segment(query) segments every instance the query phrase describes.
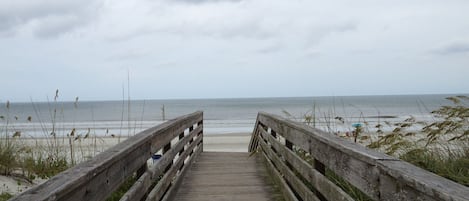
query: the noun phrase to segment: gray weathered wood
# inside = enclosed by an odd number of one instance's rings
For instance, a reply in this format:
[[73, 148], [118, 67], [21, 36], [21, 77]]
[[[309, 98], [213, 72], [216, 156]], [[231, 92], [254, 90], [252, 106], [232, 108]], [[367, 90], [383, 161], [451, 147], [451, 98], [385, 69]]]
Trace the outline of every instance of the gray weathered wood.
[[195, 152], [194, 153], [189, 159], [180, 172], [179, 176], [176, 179], [171, 187], [167, 192], [163, 198], [160, 200], [165, 201], [166, 201], [174, 199], [174, 197], [180, 186], [182, 182], [185, 175], [186, 175], [192, 164], [197, 158], [201, 153], [203, 151], [202, 146], [202, 141], [200, 141], [198, 145], [199, 145]]
[[267, 170], [271, 173], [270, 174], [274, 180], [281, 189], [280, 189], [283, 195], [283, 198], [287, 201], [298, 201], [298, 199], [292, 191], [292, 190], [288, 185], [285, 180], [278, 171], [273, 164], [268, 158], [266, 154], [264, 153], [260, 153], [263, 155], [264, 161], [265, 161]]
[[283, 177], [292, 188], [292, 191], [296, 192], [301, 198], [301, 200], [310, 201], [319, 201], [319, 200], [311, 190], [288, 168], [280, 159], [274, 152], [273, 150], [268, 147], [267, 143], [261, 140], [259, 144], [262, 148], [264, 153], [266, 154], [268, 158], [275, 166], [283, 176]]
[[124, 194], [120, 201], [125, 201], [140, 200], [146, 193], [149, 189], [152, 183], [157, 179], [163, 174], [166, 167], [171, 163], [172, 163], [174, 158], [175, 158], [176, 154], [180, 154], [178, 150], [180, 150], [192, 140], [193, 142], [193, 138], [199, 136], [197, 135], [203, 131], [201, 126], [190, 132], [187, 136], [182, 137], [178, 143], [174, 147], [168, 151], [159, 159], [155, 165], [151, 166], [151, 168], [137, 180], [135, 184]]
[[[257, 148], [258, 143], [258, 139], [257, 137], [259, 133], [258, 134], [257, 129], [259, 125], [259, 121], [256, 121], [252, 135], [253, 135], [250, 140], [250, 141], [248, 149], [249, 152], [254, 152]], [[260, 115], [259, 113], [257, 118], [259, 118], [259, 114]]]
[[353, 199], [339, 187], [326, 178], [326, 177], [317, 171], [309, 164], [299, 157], [299, 156], [276, 140], [269, 135], [267, 133], [263, 128], [259, 128], [259, 130], [263, 139], [267, 139], [267, 140], [273, 148], [274, 146], [278, 153], [284, 158], [285, 162], [288, 162], [301, 176], [309, 181], [312, 185], [316, 189], [324, 195], [328, 200], [341, 201], [352, 201]]
[[[302, 149], [310, 154], [318, 164], [322, 164], [339, 176], [343, 178], [375, 200], [392, 200], [401, 199], [424, 200], [459, 200], [457, 201], [469, 200], [469, 188], [446, 179], [397, 159], [375, 151], [366, 148], [338, 137], [296, 122], [274, 115], [260, 112], [258, 116], [255, 129], [253, 133], [253, 139], [259, 135], [261, 126], [266, 127], [282, 137], [294, 147]], [[259, 145], [260, 140], [251, 139], [250, 151], [255, 150], [255, 147]], [[281, 151], [278, 146], [272, 149]], [[289, 160], [288, 163], [294, 163], [295, 161]], [[324, 190], [321, 192], [327, 195]]]
[[[192, 152], [187, 151], [182, 153], [184, 154], [180, 156], [175, 163], [164, 175], [158, 183], [151, 191], [148, 196], [146, 200], [149, 201], [156, 200], [160, 200], [165, 194], [168, 189], [172, 184], [172, 182], [178, 172], [179, 168], [183, 165], [185, 160], [189, 154]], [[192, 142], [188, 149], [189, 150], [194, 150], [195, 147], [201, 142], [202, 138], [198, 138]]]
[[152, 128], [146, 130], [109, 149], [90, 160], [65, 171], [42, 184], [35, 187], [11, 199], [14, 200], [47, 201], [60, 200], [72, 201], [77, 200], [97, 201], [104, 200], [128, 178], [136, 172], [151, 156], [154, 153], [160, 149], [168, 142], [173, 139], [186, 129], [202, 121], [203, 117], [202, 112], [195, 112], [166, 122]]
[[268, 185], [269, 181], [265, 168], [257, 156], [249, 157], [248, 153], [207, 152], [206, 152], [203, 152], [197, 159], [189, 169], [182, 183], [173, 200], [178, 201], [205, 201], [209, 200], [226, 201], [266, 201], [277, 200], [279, 194], [275, 192], [271, 185]]

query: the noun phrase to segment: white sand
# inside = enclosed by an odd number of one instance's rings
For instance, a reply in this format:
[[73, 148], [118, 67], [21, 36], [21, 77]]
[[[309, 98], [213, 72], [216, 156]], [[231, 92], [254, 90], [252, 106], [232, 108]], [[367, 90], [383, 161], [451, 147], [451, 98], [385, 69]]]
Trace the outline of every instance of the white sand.
[[251, 133], [230, 133], [232, 134], [210, 135], [204, 135], [203, 142], [204, 140], [203, 149], [204, 151], [211, 152], [248, 152], [248, 148], [251, 137]]

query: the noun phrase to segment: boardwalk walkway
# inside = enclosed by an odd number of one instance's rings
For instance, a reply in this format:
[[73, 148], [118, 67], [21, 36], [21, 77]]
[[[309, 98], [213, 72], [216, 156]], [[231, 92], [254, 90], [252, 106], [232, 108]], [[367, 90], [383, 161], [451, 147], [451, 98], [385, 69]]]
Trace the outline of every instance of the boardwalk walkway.
[[[409, 200], [448, 201], [469, 201], [469, 188], [426, 171], [393, 157], [371, 150], [342, 138], [278, 116], [266, 113], [259, 112], [249, 146], [249, 152], [257, 153], [250, 157], [248, 153], [204, 152], [203, 112], [199, 111], [164, 122], [157, 126], [147, 129], [119, 144], [110, 148], [91, 159], [69, 169], [11, 199], [11, 201], [104, 201], [115, 194], [122, 185], [134, 180], [134, 175], [138, 178], [119, 200], [124, 201], [144, 200], [177, 201], [272, 201], [295, 200], [314, 201], [318, 200], [341, 201], [353, 201], [355, 197], [382, 201]], [[339, 179], [351, 184], [345, 190], [335, 183]], [[149, 166], [148, 160], [161, 153], [158, 161]], [[349, 189], [359, 189], [362, 193], [353, 192]]]
[[193, 165], [184, 179], [182, 184], [178, 191], [174, 200], [181, 201], [191, 200], [192, 201], [205, 201], [209, 200], [226, 201], [249, 201], [253, 200], [260, 201], [271, 201], [280, 200], [281, 195], [275, 191], [266, 171], [265, 165], [260, 157], [256, 156], [249, 157], [248, 153], [207, 152], [202, 152]]

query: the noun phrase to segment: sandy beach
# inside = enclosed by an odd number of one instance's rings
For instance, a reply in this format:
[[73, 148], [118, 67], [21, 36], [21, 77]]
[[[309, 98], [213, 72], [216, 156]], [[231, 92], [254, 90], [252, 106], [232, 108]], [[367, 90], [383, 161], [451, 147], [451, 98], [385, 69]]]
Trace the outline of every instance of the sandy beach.
[[[228, 134], [205, 134], [204, 137], [204, 146], [203, 144], [204, 151], [211, 152], [247, 152], [249, 143], [251, 137], [251, 133], [230, 133]], [[92, 138], [72, 140], [74, 148], [75, 158], [78, 160], [84, 160], [105, 150], [125, 140], [127, 137], [98, 137]], [[0, 176], [0, 193], [6, 192], [14, 195], [22, 192], [41, 182], [46, 180], [36, 179], [33, 184], [19, 178], [14, 177]], [[39, 150], [46, 151], [48, 146], [52, 142], [51, 138], [25, 138], [21, 139], [15, 139], [16, 143], [28, 146], [37, 151]], [[60, 147], [70, 154], [69, 142], [70, 144], [69, 138], [58, 138], [57, 142]]]
[[251, 137], [251, 133], [230, 133], [230, 134], [208, 135], [204, 135], [204, 142], [203, 146], [204, 151], [209, 152], [248, 152], [248, 147]]

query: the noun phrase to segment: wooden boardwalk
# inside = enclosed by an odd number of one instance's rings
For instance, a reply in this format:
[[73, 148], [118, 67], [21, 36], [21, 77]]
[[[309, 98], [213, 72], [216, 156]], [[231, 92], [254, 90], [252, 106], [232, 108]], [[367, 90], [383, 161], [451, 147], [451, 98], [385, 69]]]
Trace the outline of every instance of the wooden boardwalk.
[[282, 200], [280, 192], [274, 190], [270, 177], [267, 176], [265, 165], [261, 158], [257, 155], [249, 157], [248, 153], [207, 152], [206, 152], [202, 152], [190, 169], [183, 180], [182, 184], [177, 192], [174, 200], [181, 201], [205, 201], [209, 200], [226, 201], [249, 201], [253, 200], [260, 201], [269, 201]]
[[[279, 201], [283, 200], [294, 201], [302, 200], [307, 201], [327, 200], [332, 201], [352, 201], [357, 197], [383, 201], [408, 200], [445, 201], [469, 201], [469, 188], [426, 171], [400, 160], [314, 128], [271, 114], [259, 112], [249, 146], [249, 152], [256, 153], [249, 158], [249, 153], [203, 152], [203, 112], [199, 111], [164, 122], [157, 126], [145, 130], [89, 160], [79, 164], [55, 176], [42, 184], [28, 190], [9, 200], [14, 201], [104, 201], [115, 194], [122, 185], [137, 178], [119, 201], [147, 200], [170, 201], [213, 201]], [[347, 182], [363, 193], [352, 192], [335, 184], [338, 178]], [[157, 163], [148, 163], [149, 159], [156, 159]]]

